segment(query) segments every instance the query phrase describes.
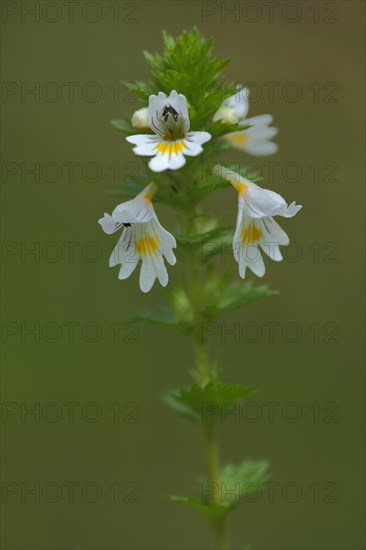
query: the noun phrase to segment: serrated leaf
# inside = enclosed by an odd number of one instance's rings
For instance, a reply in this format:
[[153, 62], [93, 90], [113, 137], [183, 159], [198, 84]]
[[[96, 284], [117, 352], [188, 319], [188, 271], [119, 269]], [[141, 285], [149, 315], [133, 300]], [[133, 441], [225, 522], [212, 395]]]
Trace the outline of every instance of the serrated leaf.
[[213, 137], [221, 137], [225, 135], [237, 132], [244, 131], [250, 128], [253, 125], [247, 124], [239, 124], [241, 123], [233, 124], [224, 124], [220, 121], [215, 121], [209, 126], [208, 131]]
[[138, 133], [136, 129], [132, 127], [130, 120], [124, 119], [114, 119], [116, 120], [111, 120], [110, 123], [118, 130], [124, 133], [129, 134], [133, 134]]
[[241, 402], [252, 393], [251, 389], [238, 384], [224, 384], [216, 382], [211, 382], [203, 387], [196, 384], [188, 388], [183, 388], [176, 393], [170, 394], [169, 405], [176, 402], [179, 406], [174, 409], [180, 412], [178, 408], [183, 407], [182, 411], [185, 416], [189, 416], [193, 420], [203, 424], [210, 425], [216, 421], [224, 414], [229, 407]]
[[250, 164], [249, 167], [240, 165], [237, 163], [225, 163], [225, 167], [226, 167], [236, 172], [240, 175], [247, 178], [253, 182], [255, 183], [264, 179], [258, 172], [250, 172], [251, 168]]
[[219, 503], [211, 502], [204, 503], [203, 501], [197, 498], [190, 497], [176, 496], [171, 496], [170, 498], [173, 502], [185, 504], [198, 510], [212, 523], [216, 523], [216, 522], [224, 517], [231, 509], [231, 505], [223, 505]]
[[170, 497], [173, 502], [181, 503], [197, 509], [202, 513], [215, 529], [220, 529], [221, 521], [240, 501], [249, 496], [261, 491], [265, 488], [265, 483], [269, 478], [268, 470], [270, 464], [265, 460], [246, 460], [238, 465], [229, 464], [220, 469], [218, 481], [213, 487], [210, 483], [210, 499], [206, 493], [208, 488], [206, 487], [207, 481], [203, 480], [201, 487], [202, 498], [194, 497], [172, 496]]
[[196, 420], [196, 417], [192, 412], [190, 408], [186, 406], [182, 403], [176, 400], [174, 395], [170, 393], [166, 393], [162, 398], [163, 402], [170, 408], [175, 412], [182, 416], [186, 417], [192, 420]]
[[172, 36], [167, 33], [167, 32], [163, 30], [163, 41], [165, 48], [172, 50], [175, 46], [175, 42]]
[[200, 130], [205, 122], [209, 121], [227, 95], [233, 95], [236, 90], [236, 85], [226, 85], [224, 90], [219, 79], [221, 73], [230, 60], [216, 58], [212, 53], [212, 39], [206, 40], [196, 27], [189, 31], [184, 31], [175, 41], [168, 33], [163, 34], [165, 48], [162, 54], [145, 53], [145, 57], [151, 68], [152, 85], [151, 89], [169, 94], [171, 90], [175, 89], [186, 96], [188, 103], [192, 130]]
[[269, 478], [269, 462], [265, 460], [244, 460], [240, 465], [228, 464], [221, 468], [219, 474], [219, 483], [221, 486], [221, 503], [229, 505], [237, 504], [241, 499], [260, 492], [265, 488], [264, 484]]
[[196, 187], [191, 190], [191, 195], [192, 199], [197, 203], [208, 197], [211, 194], [220, 189], [228, 188], [231, 184], [226, 180], [217, 176], [208, 174], [204, 176], [204, 180], [201, 185]]
[[212, 240], [217, 239], [227, 233], [228, 230], [232, 229], [231, 226], [225, 226], [227, 227], [216, 228], [212, 230], [205, 233], [190, 235], [177, 235], [176, 239], [181, 245], [199, 246]]
[[224, 286], [220, 295], [212, 304], [203, 309], [203, 314], [208, 318], [213, 318], [222, 313], [240, 308], [247, 305], [256, 300], [266, 298], [271, 296], [277, 294], [277, 291], [269, 289], [268, 285], [254, 286], [251, 281], [244, 282], [246, 283], [234, 282]]
[[166, 308], [159, 310], [148, 310], [139, 312], [139, 313], [131, 318], [131, 322], [143, 322], [151, 324], [155, 324], [169, 327], [174, 328], [181, 331], [186, 333], [190, 331], [193, 327], [187, 323], [185, 323], [178, 319], [170, 309]]
[[110, 194], [128, 199], [136, 197], [148, 184], [152, 180], [144, 175], [135, 174], [130, 177], [137, 181], [129, 181], [124, 182], [110, 192]]
[[205, 263], [211, 258], [216, 256], [217, 254], [222, 253], [228, 250], [232, 247], [233, 236], [231, 232], [230, 233], [221, 235], [222, 236], [217, 237], [213, 243], [208, 242], [204, 243], [207, 245], [202, 252], [202, 261]]

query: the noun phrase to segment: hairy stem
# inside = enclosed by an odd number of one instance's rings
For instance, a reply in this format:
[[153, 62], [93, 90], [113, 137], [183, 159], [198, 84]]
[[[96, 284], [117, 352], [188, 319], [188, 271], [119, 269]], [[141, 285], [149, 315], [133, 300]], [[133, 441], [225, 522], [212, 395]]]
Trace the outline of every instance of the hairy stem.
[[[204, 386], [213, 379], [213, 373], [210, 367], [207, 342], [203, 342], [202, 332], [201, 297], [201, 285], [197, 268], [197, 257], [192, 253], [189, 263], [189, 273], [191, 292], [191, 297], [192, 311], [195, 322], [194, 341], [195, 357], [197, 372], [197, 378], [200, 385]], [[213, 484], [218, 489], [215, 493], [215, 498], [216, 502], [220, 503], [219, 471], [219, 454], [216, 425], [209, 424], [204, 428], [207, 462], [207, 474], [208, 482]], [[211, 525], [216, 537], [217, 545], [217, 550], [228, 550], [226, 516], [217, 520]]]
[[203, 387], [209, 382], [212, 376], [209, 366], [208, 359], [208, 352], [207, 347], [202, 341], [199, 337], [196, 337], [194, 342], [195, 352], [195, 357], [197, 372], [197, 376], [199, 384]]

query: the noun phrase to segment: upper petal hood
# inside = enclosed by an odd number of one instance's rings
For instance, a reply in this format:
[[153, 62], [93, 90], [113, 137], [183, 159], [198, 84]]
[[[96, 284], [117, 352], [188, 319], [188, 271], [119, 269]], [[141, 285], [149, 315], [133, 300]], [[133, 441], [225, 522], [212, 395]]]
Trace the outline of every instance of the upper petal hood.
[[282, 196], [275, 192], [267, 189], [263, 189], [250, 180], [231, 170], [219, 165], [215, 165], [213, 172], [219, 175], [230, 182], [238, 191], [240, 203], [247, 213], [253, 218], [260, 218], [266, 216], [272, 216], [279, 215], [285, 217], [292, 217], [303, 207], [293, 202], [288, 206], [286, 202]]
[[161, 92], [157, 95], [150, 95], [148, 113], [150, 126], [153, 131], [162, 136], [167, 133], [167, 116], [164, 111], [167, 106], [171, 107], [178, 115], [177, 124], [183, 128], [185, 133], [189, 130], [189, 121], [187, 101], [183, 94], [178, 94], [176, 90], [172, 90], [168, 97], [164, 92]]
[[293, 202], [289, 207], [283, 197], [277, 193], [270, 190], [260, 188], [257, 184], [252, 183], [240, 197], [240, 200], [243, 201], [244, 207], [248, 214], [254, 218], [258, 218], [266, 216], [272, 216], [279, 215], [285, 217], [292, 217], [303, 207]]
[[228, 98], [224, 101], [224, 105], [233, 109], [239, 120], [243, 119], [247, 116], [249, 109], [249, 88], [241, 88], [232, 96]]

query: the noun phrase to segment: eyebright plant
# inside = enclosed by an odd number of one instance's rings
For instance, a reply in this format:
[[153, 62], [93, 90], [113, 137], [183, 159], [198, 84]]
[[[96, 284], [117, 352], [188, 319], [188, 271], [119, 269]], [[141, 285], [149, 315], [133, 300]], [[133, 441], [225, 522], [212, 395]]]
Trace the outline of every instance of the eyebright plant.
[[[161, 310], [141, 312], [133, 319], [177, 329], [193, 342], [195, 361], [192, 385], [169, 393], [165, 399], [168, 406], [200, 427], [204, 437], [207, 459], [207, 476], [199, 481], [195, 495], [175, 496], [171, 500], [197, 509], [205, 516], [216, 538], [216, 547], [221, 550], [229, 549], [227, 517], [244, 493], [262, 488], [268, 477], [268, 464], [265, 459], [245, 460], [239, 465], [219, 463], [218, 426], [222, 412], [240, 404], [253, 392], [243, 385], [222, 383], [219, 377], [221, 368], [209, 352], [204, 329], [226, 312], [273, 294], [267, 285], [256, 286], [250, 281], [243, 281], [249, 270], [259, 278], [265, 275], [265, 266], [261, 250], [276, 262], [282, 260], [280, 246], [289, 245], [289, 238], [274, 218], [280, 216], [287, 218], [295, 216], [301, 207], [292, 202], [289, 206], [279, 193], [260, 187], [244, 166], [235, 172], [230, 165], [217, 162], [226, 151], [236, 149], [245, 162], [246, 155], [268, 155], [277, 152], [277, 145], [271, 141], [278, 131], [271, 125], [273, 116], [266, 114], [247, 118], [249, 107], [249, 89], [221, 79], [229, 60], [215, 58], [212, 53], [212, 40], [207, 40], [194, 28], [175, 39], [164, 32], [164, 54], [143, 53], [151, 68], [150, 82], [125, 83], [141, 102], [141, 107], [134, 113], [112, 123], [133, 146], [133, 151], [141, 160], [141, 169], [132, 181], [122, 183], [115, 193], [125, 199], [111, 214], [106, 214], [98, 221], [106, 234], [120, 232], [120, 237], [109, 261], [110, 267], [119, 266], [118, 279], [128, 279], [141, 259], [139, 282], [142, 292], [150, 292], [156, 279], [166, 290], [167, 303]], [[237, 191], [238, 201], [236, 227], [223, 225], [219, 216], [212, 214], [207, 204], [208, 197], [227, 187]], [[169, 232], [160, 224], [153, 205], [161, 203], [169, 205], [177, 216], [177, 227]], [[232, 265], [220, 270], [215, 260], [221, 248], [230, 246], [233, 252]], [[170, 284], [166, 264], [176, 265], [176, 254], [180, 268]], [[242, 488], [235, 498], [230, 490], [233, 486]], [[235, 260], [238, 265], [239, 279], [235, 267]]]

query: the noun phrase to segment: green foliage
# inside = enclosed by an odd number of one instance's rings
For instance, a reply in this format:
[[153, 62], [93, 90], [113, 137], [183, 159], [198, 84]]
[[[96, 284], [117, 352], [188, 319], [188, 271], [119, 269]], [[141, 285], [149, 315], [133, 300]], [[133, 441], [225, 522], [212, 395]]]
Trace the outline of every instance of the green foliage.
[[238, 492], [232, 493], [228, 490], [225, 494], [225, 499], [229, 505], [238, 503], [241, 499], [265, 490], [265, 483], [269, 478], [269, 462], [265, 460], [244, 460], [240, 465], [227, 464], [219, 471], [219, 483], [228, 489], [238, 487]]
[[[228, 181], [216, 175], [212, 175], [208, 172], [207, 174], [202, 173], [199, 178], [196, 186], [191, 188], [189, 191], [189, 200], [196, 204], [198, 204], [209, 196], [215, 192], [220, 189], [228, 188], [232, 185]], [[208, 170], [211, 168], [209, 164], [205, 166]]]
[[208, 128], [207, 123], [213, 116], [224, 100], [236, 92], [237, 86], [233, 83], [225, 83], [221, 78], [222, 72], [229, 62], [227, 58], [221, 59], [212, 55], [212, 38], [206, 40], [196, 27], [189, 31], [184, 31], [180, 37], [176, 40], [164, 31], [163, 38], [165, 47], [162, 54], [152, 53], [145, 51], [144, 55], [151, 69], [151, 82], [147, 84], [139, 82], [124, 84], [147, 106], [149, 94], [156, 94], [160, 91], [168, 94], [174, 89], [186, 96], [188, 104], [192, 129], [197, 130], [204, 128], [215, 136], [238, 130], [240, 126], [235, 124], [227, 127], [220, 123], [214, 123]]
[[[223, 313], [241, 308], [259, 299], [263, 299], [271, 296], [277, 294], [277, 291], [269, 289], [268, 285], [260, 285], [256, 286], [250, 281], [244, 282], [240, 281], [229, 282], [232, 275], [232, 270], [228, 269], [221, 277], [216, 277], [211, 270], [212, 275], [208, 276], [204, 288], [204, 295], [202, 315], [206, 320], [214, 319]], [[213, 243], [213, 253], [219, 253], [218, 247], [217, 243]], [[212, 250], [207, 249], [205, 253], [211, 254]]]
[[177, 318], [172, 310], [168, 308], [157, 310], [142, 311], [137, 314], [130, 319], [131, 322], [142, 322], [150, 324], [155, 324], [177, 329], [182, 332], [186, 333], [191, 331], [194, 326]]
[[[200, 203], [218, 190], [231, 186], [228, 181], [212, 173], [217, 157], [233, 147], [223, 137], [228, 134], [248, 129], [250, 125], [228, 124], [212, 119], [224, 100], [237, 92], [237, 85], [222, 80], [222, 74], [229, 61], [214, 56], [212, 52], [212, 39], [206, 40], [196, 27], [176, 39], [163, 32], [164, 50], [162, 54], [143, 52], [151, 70], [151, 80], [147, 83], [141, 82], [125, 83], [126, 87], [147, 107], [150, 95], [162, 92], [168, 95], [173, 89], [186, 96], [192, 130], [209, 132], [213, 138], [204, 145], [201, 155], [191, 158], [187, 157], [185, 165], [179, 170], [151, 174], [148, 168], [148, 158], [141, 158], [141, 171], [128, 175], [113, 193], [127, 200], [136, 196], [153, 180], [159, 190], [154, 196], [154, 201], [168, 204], [177, 214], [180, 224], [176, 235], [177, 249], [187, 267], [180, 283], [167, 289], [168, 306], [158, 310], [143, 311], [134, 316], [131, 320], [172, 328], [195, 339], [198, 368], [194, 378], [202, 383], [168, 393], [164, 398], [166, 404], [179, 414], [188, 418], [201, 428], [206, 438], [210, 480], [203, 480], [194, 497], [172, 496], [172, 500], [199, 510], [205, 517], [222, 542], [225, 526], [226, 516], [243, 498], [263, 489], [268, 477], [268, 463], [263, 460], [246, 460], [238, 465], [229, 464], [219, 469], [216, 436], [219, 422], [254, 392], [242, 384], [225, 384], [218, 381], [216, 364], [208, 358], [201, 339], [206, 325], [214, 326], [215, 319], [221, 315], [277, 293], [264, 284], [256, 286], [250, 281], [238, 280], [237, 267], [223, 270], [220, 275], [215, 274], [212, 258], [225, 253], [225, 261], [232, 252], [233, 227], [222, 225], [218, 216], [208, 214]], [[110, 121], [119, 132], [128, 135], [147, 132], [134, 129], [128, 117]], [[227, 164], [230, 168], [253, 181], [259, 181], [261, 176], [237, 165]], [[208, 495], [203, 492], [208, 485], [215, 488]]]
[[146, 58], [152, 69], [151, 77], [156, 89], [169, 94], [172, 89], [178, 90], [185, 95], [189, 104], [192, 125], [202, 123], [213, 115], [221, 104], [224, 98], [235, 93], [235, 86], [228, 85], [228, 90], [222, 89], [222, 83], [219, 79], [221, 73], [228, 63], [230, 59], [220, 59], [212, 56], [212, 39], [206, 40], [196, 28], [188, 32], [186, 30], [176, 41], [164, 32], [165, 49], [163, 55], [145, 53]]
[[129, 118], [125, 118], [123, 119], [116, 119], [111, 121], [112, 126], [116, 128], [118, 130], [127, 135], [138, 133], [138, 131], [133, 127]]
[[249, 179], [255, 183], [263, 180], [264, 178], [257, 172], [251, 172], [250, 170], [250, 166], [249, 164], [249, 168], [246, 166], [242, 166], [238, 163], [225, 163], [226, 167], [235, 171], [242, 176]]
[[185, 289], [182, 285], [180, 285], [173, 289], [175, 290], [170, 290], [168, 293], [169, 300], [173, 311], [175, 316], [179, 320], [178, 322], [183, 331], [192, 331], [195, 325], [194, 318], [194, 314], [191, 303], [190, 299]]
[[[266, 298], [278, 292], [269, 289], [267, 285], [255, 286], [250, 280], [244, 283], [238, 282], [229, 282], [232, 275], [232, 269], [228, 270], [220, 277], [214, 276], [212, 267], [208, 270], [209, 274], [202, 290], [203, 294], [202, 307], [200, 311], [200, 315], [203, 323], [208, 323], [202, 327], [208, 330], [208, 324], [223, 313], [240, 308], [256, 300]], [[195, 320], [189, 296], [183, 286], [178, 286], [167, 293], [171, 305], [157, 310], [141, 311], [130, 319], [132, 321], [160, 325], [175, 329], [184, 334], [191, 334], [195, 327]], [[188, 246], [193, 246], [197, 243], [189, 243]]]
[[[151, 175], [139, 172], [134, 172], [133, 170], [134, 166], [131, 164], [129, 168], [131, 169], [130, 173], [125, 175], [125, 180], [119, 183], [118, 187], [111, 192], [112, 195], [127, 199], [131, 199], [135, 197], [152, 181]], [[168, 186], [161, 186], [158, 192], [154, 196], [154, 204], [163, 203], [167, 204], [172, 207], [176, 206], [178, 211], [178, 209], [180, 198], [174, 185], [172, 183]], [[159, 179], [159, 175], [152, 177], [157, 184]]]
[[246, 130], [252, 126], [249, 124], [245, 124], [245, 125], [237, 123], [238, 124], [225, 124], [220, 121], [215, 121], [208, 126], [208, 130], [210, 134], [214, 137], [221, 137], [228, 134], [239, 131]]
[[[228, 232], [221, 235], [215, 238], [214, 242], [209, 241], [205, 243], [206, 247], [203, 248], [202, 253], [202, 261], [205, 263], [219, 254], [225, 254], [225, 251], [229, 251], [232, 250], [233, 235], [232, 232]], [[230, 274], [233, 274], [233, 269], [228, 270]]]
[[127, 200], [131, 199], [135, 197], [147, 186], [149, 182], [148, 178], [142, 175], [137, 176], [135, 175], [130, 178], [133, 180], [140, 180], [138, 181], [132, 181], [124, 182], [117, 188], [113, 190], [110, 194], [123, 198]]
[[145, 106], [147, 106], [149, 97], [152, 93], [156, 93], [156, 90], [150, 85], [144, 82], [139, 81], [131, 82], [124, 81], [123, 83], [126, 88], [130, 91], [132, 95], [136, 96], [141, 102]]
[[200, 497], [196, 496], [192, 497], [172, 496], [171, 499], [174, 502], [185, 504], [201, 512], [215, 529], [220, 528], [220, 523], [231, 510], [243, 500], [253, 495], [261, 494], [262, 491], [266, 489], [265, 484], [269, 477], [268, 471], [269, 467], [269, 463], [264, 460], [246, 460], [238, 465], [229, 464], [220, 469], [217, 483], [207, 482], [207, 480], [203, 480], [200, 487]]
[[200, 499], [195, 497], [171, 496], [170, 499], [174, 502], [184, 504], [194, 508], [201, 512], [211, 524], [215, 527], [215, 524], [222, 519], [230, 510], [232, 506], [224, 505], [220, 503], [212, 502], [204, 502]]
[[224, 227], [219, 227], [206, 232], [205, 233], [189, 235], [177, 235], [176, 238], [177, 242], [181, 245], [188, 246], [189, 248], [193, 248], [201, 246], [206, 243], [219, 238], [227, 234], [228, 230], [232, 229], [231, 225]]
[[239, 384], [225, 384], [215, 381], [209, 383], [203, 387], [197, 384], [187, 388], [183, 388], [166, 396], [165, 402], [178, 413], [188, 417], [196, 422], [200, 423], [208, 427], [216, 422], [233, 406], [241, 402], [252, 393], [252, 390]]

